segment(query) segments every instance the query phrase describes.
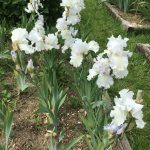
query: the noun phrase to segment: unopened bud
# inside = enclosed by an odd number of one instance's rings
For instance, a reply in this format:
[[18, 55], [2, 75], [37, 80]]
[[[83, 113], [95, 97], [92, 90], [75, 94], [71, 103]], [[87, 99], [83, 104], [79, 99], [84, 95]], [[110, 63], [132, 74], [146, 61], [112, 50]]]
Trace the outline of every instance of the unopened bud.
[[18, 71], [22, 70], [21, 69], [19, 64], [16, 64], [16, 70]]
[[32, 73], [34, 69], [33, 62], [31, 58], [28, 62], [27, 67], [27, 71], [28, 69], [29, 73]]
[[136, 102], [140, 104], [143, 102], [142, 95], [142, 90], [138, 90], [136, 98]]
[[11, 52], [12, 59], [16, 64], [17, 60], [17, 54], [13, 49]]

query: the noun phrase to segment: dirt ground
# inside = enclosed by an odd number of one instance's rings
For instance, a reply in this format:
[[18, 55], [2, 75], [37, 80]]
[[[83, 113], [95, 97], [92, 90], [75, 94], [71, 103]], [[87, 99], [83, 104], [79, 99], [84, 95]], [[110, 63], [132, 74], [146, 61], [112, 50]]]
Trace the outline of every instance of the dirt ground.
[[[13, 74], [11, 73], [6, 73], [5, 77], [1, 80], [3, 80], [7, 81], [9, 89], [12, 95], [11, 105], [15, 105], [16, 104], [13, 116], [13, 123], [12, 130], [10, 138], [10, 150], [43, 150], [47, 149], [47, 146], [49, 142], [49, 138], [47, 130], [45, 125], [44, 124], [45, 116], [43, 115], [38, 115], [36, 112], [38, 108], [38, 103], [36, 89], [28, 89], [25, 93], [18, 97], [17, 95], [17, 91], [15, 83], [15, 79], [13, 79]], [[60, 130], [64, 128], [66, 134], [63, 142], [66, 143], [75, 137], [79, 136], [80, 135], [83, 128], [79, 118], [78, 114], [80, 110], [71, 108], [71, 106], [66, 104], [65, 105], [60, 112], [60, 123], [58, 128], [60, 129]], [[75, 150], [86, 150], [87, 148], [86, 143], [82, 140], [72, 149]], [[0, 131], [0, 141], [2, 140], [1, 133]]]
[[16, 109], [14, 113], [13, 123], [13, 127], [11, 137], [11, 149], [14, 150], [21, 150], [19, 149], [26, 150], [34, 150], [32, 149], [42, 150], [44, 146], [46, 143], [44, 136], [45, 132], [42, 128], [42, 130], [38, 130], [35, 126], [35, 122], [33, 121], [34, 117], [34, 113], [36, 110], [38, 105], [36, 100], [35, 100], [34, 96], [32, 96], [26, 99], [24, 98], [19, 99], [19, 100], [17, 103]]
[[[46, 150], [48, 146], [49, 142], [49, 134], [48, 134], [46, 126], [45, 121], [46, 116], [43, 114], [37, 114], [36, 112], [38, 109], [38, 105], [37, 94], [36, 89], [32, 88], [27, 90], [28, 91], [24, 93], [19, 96], [15, 96], [17, 95], [16, 85], [14, 83], [15, 79], [11, 78], [11, 74], [8, 74], [9, 77], [6, 76], [6, 80], [8, 81], [9, 89], [11, 91], [12, 95], [16, 104], [13, 117], [13, 123], [12, 130], [10, 138], [10, 150]], [[58, 131], [59, 130], [60, 132], [63, 128], [65, 131], [65, 137], [63, 141], [63, 143], [67, 143], [72, 139], [79, 136], [83, 131], [84, 129], [81, 121], [79, 115], [79, 113], [83, 115], [85, 114], [85, 111], [81, 108], [73, 108], [70, 102], [67, 98], [66, 102], [60, 111]], [[72, 149], [73, 150], [88, 150], [88, 148], [84, 139], [84, 138], [78, 142]], [[1, 140], [1, 134], [0, 136], [0, 142]], [[115, 148], [114, 148], [114, 150], [119, 150]], [[70, 94], [69, 97], [71, 96]]]
[[[42, 115], [40, 116], [35, 113], [38, 108], [38, 102], [36, 98], [35, 93], [32, 94], [27, 92], [21, 96], [20, 97], [17, 101], [16, 109], [15, 109], [14, 113], [13, 122], [13, 126], [12, 130], [10, 143], [11, 147], [10, 149], [13, 150], [42, 150], [46, 149], [49, 141], [46, 128], [40, 124], [43, 117]], [[80, 135], [83, 128], [80, 120], [78, 114], [80, 110], [74, 109], [68, 106], [64, 106], [61, 111], [60, 116], [60, 122], [59, 129], [65, 128], [66, 135], [63, 142], [66, 143], [71, 139]], [[72, 149], [75, 150], [86, 150], [87, 148], [86, 143], [82, 140]]]

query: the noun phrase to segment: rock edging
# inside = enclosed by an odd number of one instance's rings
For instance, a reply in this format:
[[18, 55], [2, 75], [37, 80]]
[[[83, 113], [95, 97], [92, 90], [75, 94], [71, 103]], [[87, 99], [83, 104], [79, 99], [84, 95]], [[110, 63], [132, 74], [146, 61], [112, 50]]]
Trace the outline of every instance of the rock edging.
[[128, 33], [128, 31], [141, 30], [150, 30], [150, 26], [146, 25], [141, 25], [136, 23], [132, 23], [124, 19], [120, 16], [119, 12], [115, 7], [114, 9], [113, 5], [109, 4], [108, 2], [104, 2], [104, 4], [106, 7], [111, 13], [112, 14], [118, 19], [116, 20], [119, 20], [121, 22], [123, 29], [127, 31]]

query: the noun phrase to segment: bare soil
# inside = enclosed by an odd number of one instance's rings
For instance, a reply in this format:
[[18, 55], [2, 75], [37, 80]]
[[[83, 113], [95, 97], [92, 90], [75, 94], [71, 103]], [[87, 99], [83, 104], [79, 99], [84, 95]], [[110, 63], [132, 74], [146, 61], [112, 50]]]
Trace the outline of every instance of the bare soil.
[[[14, 122], [13, 126], [11, 138], [11, 150], [21, 150], [19, 149], [26, 150], [34, 150], [32, 149], [43, 150], [46, 145], [47, 140], [44, 136], [46, 132], [47, 131], [41, 128], [41, 129], [36, 128], [36, 125], [34, 119], [34, 113], [37, 109], [38, 104], [34, 96], [34, 95], [26, 99], [25, 97], [20, 98], [17, 103], [16, 109], [14, 113], [13, 124]], [[26, 95], [27, 97], [27, 94]]]
[[[35, 116], [37, 116], [33, 113], [37, 110], [38, 106], [38, 102], [35, 98], [35, 94], [30, 97], [26, 99], [25, 97], [28, 97], [28, 93], [24, 94], [19, 100], [17, 104], [16, 109], [14, 113], [14, 123], [12, 131], [11, 140], [11, 150], [43, 150], [47, 148], [49, 138], [48, 140], [47, 132], [46, 128], [43, 127], [37, 123], [39, 122], [35, 122]], [[60, 122], [59, 129], [65, 128], [66, 134], [65, 138], [63, 142], [66, 143], [68, 142], [75, 137], [78, 137], [83, 129], [82, 125], [79, 118], [78, 113], [80, 110], [73, 109], [69, 107], [64, 107], [62, 110], [60, 117]], [[85, 145], [83, 140], [82, 140], [72, 149], [75, 150], [86, 150], [87, 146]]]
[[[13, 125], [10, 140], [10, 150], [42, 150], [47, 149], [47, 146], [49, 142], [49, 138], [48, 133], [46, 127], [44, 124], [45, 116], [43, 115], [38, 115], [36, 112], [38, 108], [38, 101], [36, 95], [36, 89], [32, 88], [27, 90], [28, 91], [23, 94], [17, 97], [17, 91], [16, 86], [14, 82], [13, 75], [12, 73], [7, 73], [3, 80], [7, 81], [8, 83], [9, 90], [12, 94], [13, 99], [10, 104], [14, 106], [16, 102], [16, 104], [13, 117]], [[83, 127], [78, 114], [83, 112], [82, 109], [72, 109], [69, 103], [63, 107], [60, 113], [60, 119], [59, 130], [64, 129], [66, 134], [63, 143], [67, 143], [68, 142], [75, 137], [77, 137], [82, 134], [80, 133], [83, 131]], [[76, 145], [72, 150], [86, 150], [88, 149], [86, 144], [85, 143], [84, 139], [79, 142]], [[2, 138], [0, 132], [0, 140]]]
[[[46, 116], [43, 114], [37, 114], [36, 112], [38, 108], [38, 102], [36, 94], [36, 89], [32, 88], [29, 89], [18, 97], [17, 95], [17, 91], [16, 86], [14, 83], [14, 79], [12, 78], [13, 74], [9, 73], [5, 76], [5, 78], [8, 82], [9, 89], [11, 92], [14, 99], [14, 103], [16, 103], [16, 104], [13, 117], [13, 125], [11, 134], [10, 139], [10, 150], [46, 150], [48, 146], [49, 142], [49, 134], [48, 134], [45, 122]], [[84, 128], [80, 119], [79, 114], [85, 115], [85, 111], [81, 108], [75, 108], [77, 109], [72, 108], [71, 104], [68, 98], [65, 104], [61, 109], [59, 119], [60, 117], [59, 123], [59, 127], [58, 125], [59, 133], [63, 128], [65, 131], [65, 137], [63, 141], [64, 144], [67, 143], [74, 138], [79, 136], [84, 132]], [[84, 138], [78, 142], [72, 149], [73, 150], [88, 150], [88, 146], [87, 146]], [[70, 93], [68, 97], [70, 97], [75, 94]], [[116, 145], [114, 149], [115, 150], [119, 150]], [[2, 140], [1, 137], [1, 132], [0, 135], [0, 141]]]

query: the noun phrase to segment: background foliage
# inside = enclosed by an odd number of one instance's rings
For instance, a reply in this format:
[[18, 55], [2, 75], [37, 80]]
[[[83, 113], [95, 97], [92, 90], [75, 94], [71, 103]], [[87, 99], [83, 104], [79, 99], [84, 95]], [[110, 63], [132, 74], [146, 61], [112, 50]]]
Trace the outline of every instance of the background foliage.
[[[0, 0], [0, 22], [3, 22], [5, 20], [7, 23], [13, 25], [14, 27], [16, 23], [20, 22], [22, 15], [25, 15], [24, 10], [24, 9], [27, 5], [28, 0]], [[56, 19], [61, 15], [61, 9], [59, 5], [61, 0], [44, 0], [43, 2], [44, 10], [42, 9], [44, 16], [46, 16], [46, 22], [51, 23], [55, 23]]]
[[26, 1], [24, 0], [0, 0], [0, 22], [6, 21], [8, 25], [9, 24], [12, 23], [12, 25], [19, 21], [21, 18], [22, 14], [24, 10], [21, 8], [24, 8], [26, 5]]
[[133, 12], [140, 13], [144, 18], [145, 19], [150, 20], [150, 15], [149, 17], [150, 11], [150, 1], [148, 0], [108, 0], [110, 3], [115, 5], [125, 12]]

